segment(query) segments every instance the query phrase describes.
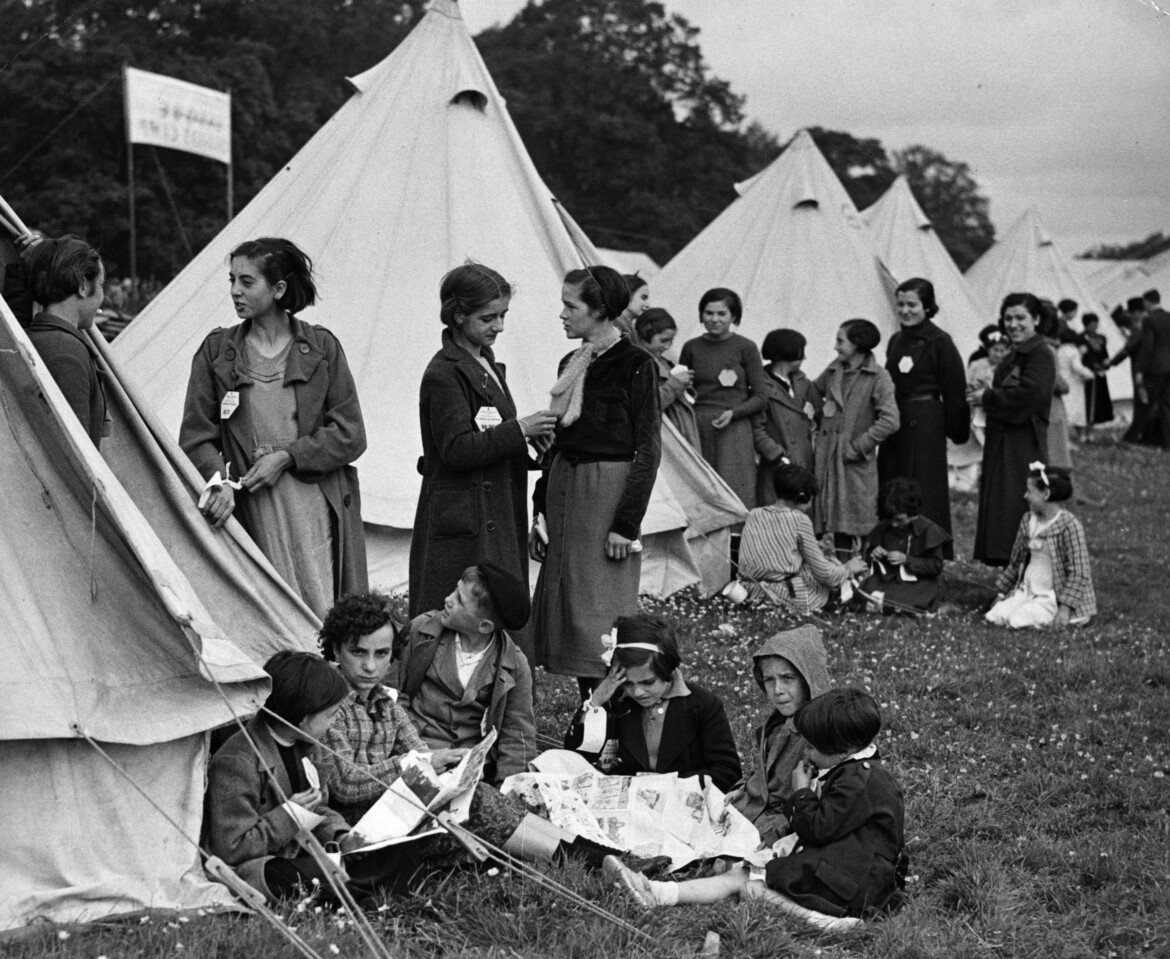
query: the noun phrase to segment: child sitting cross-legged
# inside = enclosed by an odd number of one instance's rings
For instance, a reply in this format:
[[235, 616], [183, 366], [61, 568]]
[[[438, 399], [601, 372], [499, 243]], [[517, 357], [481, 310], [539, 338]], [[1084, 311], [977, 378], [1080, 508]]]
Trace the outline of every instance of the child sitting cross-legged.
[[869, 602], [884, 613], [924, 614], [936, 608], [940, 590], [939, 580], [944, 567], [944, 548], [952, 539], [941, 527], [920, 514], [922, 498], [918, 483], [913, 479], [898, 477], [889, 481], [883, 490], [881, 505], [883, 518], [868, 536], [862, 552], [871, 562], [871, 573], [860, 585], [858, 598]]
[[676, 627], [667, 619], [655, 614], [641, 613], [617, 618], [613, 632], [602, 640], [608, 647], [602, 658], [610, 670], [578, 711], [565, 738], [565, 748], [579, 750], [603, 772], [613, 775], [633, 775], [644, 772], [677, 774], [681, 777], [704, 776], [725, 792], [741, 777], [741, 764], [724, 706], [717, 696], [698, 685], [685, 681], [681, 671]]
[[832, 690], [812, 700], [795, 717], [796, 728], [807, 744], [807, 761], [792, 772], [793, 793], [784, 805], [796, 836], [792, 852], [773, 858], [762, 867], [738, 865], [722, 875], [676, 883], [654, 881], [632, 871], [614, 857], [605, 858], [604, 873], [645, 907], [718, 902], [733, 897], [766, 899], [789, 913], [830, 929], [844, 926], [887, 907], [900, 885], [904, 867], [903, 799], [900, 787], [879, 756], [874, 740], [881, 726], [881, 710], [869, 694], [855, 687]]
[[998, 598], [985, 617], [989, 622], [1013, 628], [1082, 625], [1088, 622], [1097, 611], [1088, 550], [1083, 527], [1073, 515], [1059, 505], [1072, 497], [1072, 487], [1068, 470], [1033, 461], [1029, 466], [1025, 497], [1029, 510], [1022, 519], [1008, 565], [997, 580]]
[[859, 556], [842, 563], [823, 554], [808, 514], [818, 490], [816, 479], [808, 470], [791, 463], [783, 463], [774, 470], [772, 480], [777, 499], [776, 504], [751, 510], [745, 522], [738, 558], [740, 581], [746, 590], [748, 601], [779, 603], [805, 615], [825, 609], [831, 590], [841, 587], [850, 576], [864, 573], [868, 565]]

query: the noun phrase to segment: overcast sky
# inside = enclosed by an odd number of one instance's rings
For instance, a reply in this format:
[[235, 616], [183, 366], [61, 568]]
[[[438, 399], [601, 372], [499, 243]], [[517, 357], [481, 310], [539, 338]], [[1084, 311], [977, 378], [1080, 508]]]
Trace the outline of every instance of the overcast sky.
[[[991, 217], [1001, 233], [1030, 205], [1038, 205], [1044, 222], [1068, 254], [1097, 242], [1140, 238], [1156, 230], [1170, 231], [1170, 0], [665, 0], [666, 9], [684, 16], [700, 29], [700, 44], [712, 69], [747, 97], [746, 113], [786, 140], [798, 128], [816, 125], [879, 138], [889, 150], [920, 142], [969, 164], [991, 204]], [[525, 0], [460, 0], [472, 33], [496, 22], [507, 23]]]

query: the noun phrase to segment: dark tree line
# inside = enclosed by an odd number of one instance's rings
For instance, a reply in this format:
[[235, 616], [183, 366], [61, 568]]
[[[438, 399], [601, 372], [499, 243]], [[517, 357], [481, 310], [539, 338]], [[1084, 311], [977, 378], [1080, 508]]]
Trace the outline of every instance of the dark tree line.
[[1078, 255], [1090, 259], [1144, 260], [1154, 256], [1170, 248], [1170, 236], [1164, 235], [1162, 231], [1157, 231], [1140, 240], [1119, 244], [1101, 244]]
[[[232, 93], [236, 208], [245, 204], [339, 107], [351, 93], [344, 80], [386, 57], [423, 14], [424, 0], [106, 0], [76, 7], [53, 0], [1, 0], [0, 5], [0, 192], [31, 224], [49, 232], [78, 231], [99, 243], [115, 276], [127, 272], [129, 236], [121, 68], [124, 63]], [[755, 173], [780, 153], [779, 140], [744, 116], [744, 100], [703, 61], [697, 28], [648, 0], [531, 0], [509, 25], [483, 32], [476, 40], [542, 177], [599, 245], [645, 250], [664, 263], [734, 199], [733, 183]], [[968, 168], [922, 146], [889, 155], [878, 141], [815, 128], [813, 135], [859, 206], [867, 206], [902, 170], [960, 266], [968, 266], [994, 238], [983, 198]], [[224, 168], [211, 160], [139, 145], [135, 151], [140, 274], [165, 282], [224, 225]]]

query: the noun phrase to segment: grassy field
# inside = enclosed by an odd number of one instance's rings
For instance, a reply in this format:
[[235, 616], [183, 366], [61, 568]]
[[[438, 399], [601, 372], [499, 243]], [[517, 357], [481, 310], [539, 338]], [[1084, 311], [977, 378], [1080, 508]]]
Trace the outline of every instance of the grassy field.
[[[709, 929], [720, 935], [722, 956], [1013, 957], [1170, 956], [1170, 655], [1166, 533], [1170, 528], [1170, 456], [1141, 450], [1095, 447], [1078, 454], [1075, 511], [1087, 530], [1101, 615], [1090, 628], [1078, 631], [1013, 633], [986, 627], [977, 615], [989, 598], [990, 570], [961, 562], [948, 568], [948, 597], [962, 612], [926, 622], [846, 616], [823, 625], [835, 680], [869, 687], [883, 705], [886, 723], [879, 742], [904, 784], [913, 877], [902, 911], [845, 935], [817, 935], [755, 902], [641, 913], [578, 866], [549, 870], [562, 882], [640, 926], [650, 938], [635, 938], [509, 874], [465, 871], [425, 879], [415, 896], [389, 902], [372, 918], [398, 956], [411, 957], [696, 956]], [[65, 939], [52, 930], [0, 949], [12, 957], [290, 957], [298, 954], [257, 918], [194, 917], [182, 922], [156, 919], [73, 930]], [[684, 627], [687, 674], [722, 694], [741, 744], [765, 713], [750, 673], [750, 651], [761, 638], [790, 623], [774, 614], [697, 601], [689, 592], [657, 605]], [[360, 939], [343, 921], [307, 910], [288, 918], [322, 955], [364, 955]], [[558, 736], [574, 695], [571, 683], [541, 675], [538, 714], [542, 734]], [[976, 504], [966, 499], [955, 506], [960, 554], [969, 556]]]

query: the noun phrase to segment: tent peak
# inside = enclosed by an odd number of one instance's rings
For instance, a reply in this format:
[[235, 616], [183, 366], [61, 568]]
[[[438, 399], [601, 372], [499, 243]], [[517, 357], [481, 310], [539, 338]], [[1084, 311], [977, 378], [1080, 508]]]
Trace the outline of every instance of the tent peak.
[[432, 2], [427, 8], [427, 13], [434, 13], [454, 19], [463, 20], [458, 0], [432, 0]]

